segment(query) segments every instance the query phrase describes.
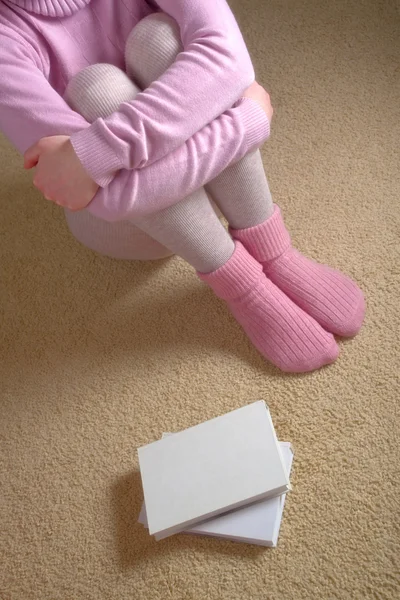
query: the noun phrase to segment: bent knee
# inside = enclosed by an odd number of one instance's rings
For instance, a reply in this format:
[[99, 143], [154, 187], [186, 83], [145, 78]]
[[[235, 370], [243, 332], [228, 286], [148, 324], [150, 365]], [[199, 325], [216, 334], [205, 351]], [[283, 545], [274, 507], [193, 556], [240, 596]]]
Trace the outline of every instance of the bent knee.
[[92, 122], [99, 118], [105, 118], [117, 110], [123, 102], [127, 102], [134, 99], [140, 90], [120, 68], [110, 64], [96, 64], [87, 67], [79, 72], [69, 81], [65, 94], [65, 100], [74, 110], [82, 115], [87, 121]]
[[179, 27], [176, 21], [164, 13], [155, 13], [144, 18], [134, 27], [127, 40], [126, 45], [125, 57], [128, 73], [142, 89], [146, 88], [151, 82], [156, 80], [169, 68], [183, 48], [181, 40]]

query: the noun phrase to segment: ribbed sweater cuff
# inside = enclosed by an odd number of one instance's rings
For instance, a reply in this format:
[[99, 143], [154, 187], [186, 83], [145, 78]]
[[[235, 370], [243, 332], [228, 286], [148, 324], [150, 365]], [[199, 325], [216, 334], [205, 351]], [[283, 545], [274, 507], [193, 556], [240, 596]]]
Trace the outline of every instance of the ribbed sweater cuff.
[[95, 121], [90, 127], [76, 133], [71, 136], [71, 142], [80, 161], [93, 180], [101, 187], [105, 187], [110, 184], [116, 174], [122, 167], [122, 161], [109, 146], [101, 133], [101, 125], [99, 121]]
[[259, 104], [250, 98], [245, 97], [240, 99], [237, 105], [241, 113], [242, 122], [244, 126], [246, 137], [247, 151], [250, 151], [260, 147], [268, 138], [270, 134], [270, 124], [265, 112]]

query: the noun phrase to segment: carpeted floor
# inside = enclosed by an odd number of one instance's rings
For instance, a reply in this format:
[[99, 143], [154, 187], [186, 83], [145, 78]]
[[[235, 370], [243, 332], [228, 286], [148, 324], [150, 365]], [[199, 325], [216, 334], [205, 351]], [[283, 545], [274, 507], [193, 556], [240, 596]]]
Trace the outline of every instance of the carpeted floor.
[[[309, 255], [345, 270], [361, 284], [369, 301], [365, 327], [356, 339], [341, 343], [341, 356], [335, 365], [310, 375], [288, 376], [265, 364], [222, 305], [178, 258], [154, 264], [121, 263], [94, 255], [71, 239], [59, 210], [42, 200], [30, 185], [30, 175], [22, 173], [20, 157], [1, 139], [0, 300], [0, 401], [1, 469], [0, 600], [156, 600], [173, 599], [217, 600], [399, 599], [399, 570], [399, 346], [400, 182], [399, 178], [400, 98], [399, 13], [393, 0], [231, 0], [254, 58], [259, 80], [271, 90], [276, 111], [272, 138], [263, 151], [275, 199], [282, 207], [296, 244]], [[156, 544], [136, 522], [142, 495], [135, 448], [160, 437], [163, 431], [176, 431], [261, 398], [270, 406], [279, 437], [294, 443], [293, 491], [287, 501], [278, 549], [272, 550], [181, 535]]]

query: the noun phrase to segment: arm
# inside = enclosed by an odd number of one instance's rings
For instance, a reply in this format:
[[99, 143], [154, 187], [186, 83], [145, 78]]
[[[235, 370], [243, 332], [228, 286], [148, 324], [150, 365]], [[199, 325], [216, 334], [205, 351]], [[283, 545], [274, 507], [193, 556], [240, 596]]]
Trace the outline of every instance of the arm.
[[260, 146], [269, 136], [269, 122], [263, 109], [256, 101], [244, 97], [232, 108], [206, 126], [179, 148], [162, 159], [144, 169], [136, 170], [122, 170], [106, 188], [100, 190], [86, 209], [94, 215], [108, 221], [125, 220], [156, 212], [174, 204], [214, 178], [232, 163], [239, 160], [250, 151]]
[[117, 112], [105, 119], [99, 119], [87, 129], [73, 136], [72, 141], [75, 150], [83, 165], [95, 181], [103, 187], [111, 181], [117, 170], [144, 168], [178, 148], [194, 134], [234, 104], [244, 91], [254, 80], [254, 72], [250, 58], [238, 26], [226, 0], [155, 0], [158, 7], [177, 21], [179, 26], [184, 50], [169, 69], [131, 102], [124, 103]]
[[[230, 163], [238, 160], [252, 147], [260, 145], [268, 137], [269, 125], [264, 112], [257, 104], [247, 99], [211, 123], [171, 154], [146, 169], [130, 171], [122, 170], [108, 187], [99, 191], [89, 206], [89, 210], [107, 220], [116, 221], [159, 210], [176, 202], [214, 177]], [[49, 84], [42, 72], [39, 58], [28, 45], [19, 40], [13, 32], [5, 36], [4, 29], [0, 35], [0, 74], [0, 129], [23, 154], [31, 145], [48, 136], [71, 135], [89, 126], [83, 118], [72, 110]], [[65, 196], [70, 200], [80, 195], [74, 184], [74, 172], [70, 175], [66, 164], [60, 160], [53, 163], [58, 166], [52, 169], [51, 176], [60, 175], [56, 179], [65, 179]]]
[[[42, 139], [51, 140], [51, 147], [61, 134], [67, 134], [61, 155], [52, 157], [47, 162], [38, 155], [32, 155], [29, 161], [25, 155], [25, 168], [37, 167], [33, 183], [42, 191], [46, 198], [58, 202], [59, 192], [67, 194], [69, 202], [78, 202], [81, 209], [93, 199], [98, 187], [86, 172], [76, 156], [69, 140], [69, 136], [90, 126], [85, 119], [71, 109], [56, 91], [50, 85], [44, 75], [45, 66], [40, 55], [14, 31], [3, 25], [0, 30], [0, 129], [20, 152], [25, 154], [27, 150]], [[62, 167], [67, 164], [74, 165], [74, 170]], [[63, 185], [64, 176], [68, 176], [67, 185]], [[49, 178], [54, 179], [49, 185]]]
[[83, 117], [72, 110], [55, 90], [50, 86], [43, 73], [43, 68], [39, 55], [14, 32], [3, 27], [0, 34], [0, 130], [22, 154], [31, 146], [43, 137], [67, 134], [71, 135], [90, 126]]

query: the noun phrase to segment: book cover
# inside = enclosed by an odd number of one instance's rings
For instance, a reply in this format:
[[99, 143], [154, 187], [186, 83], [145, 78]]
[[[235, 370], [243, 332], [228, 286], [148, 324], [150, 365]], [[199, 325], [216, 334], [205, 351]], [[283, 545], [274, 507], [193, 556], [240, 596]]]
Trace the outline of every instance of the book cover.
[[[215, 537], [270, 547], [275, 547], [277, 543], [286, 495], [283, 495], [240, 508], [198, 524], [184, 531], [184, 533]], [[293, 458], [292, 448], [290, 442], [279, 442], [288, 476], [290, 475]], [[143, 503], [138, 521], [147, 528], [147, 521], [145, 503]]]
[[220, 514], [257, 501], [281, 495], [290, 489], [288, 477], [268, 408], [263, 400], [251, 404], [138, 449], [149, 531], [160, 540]]

